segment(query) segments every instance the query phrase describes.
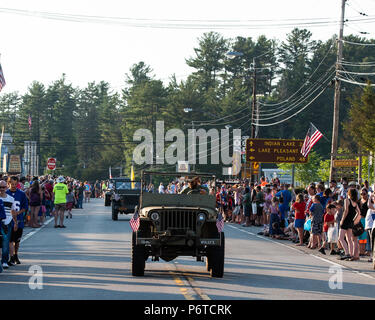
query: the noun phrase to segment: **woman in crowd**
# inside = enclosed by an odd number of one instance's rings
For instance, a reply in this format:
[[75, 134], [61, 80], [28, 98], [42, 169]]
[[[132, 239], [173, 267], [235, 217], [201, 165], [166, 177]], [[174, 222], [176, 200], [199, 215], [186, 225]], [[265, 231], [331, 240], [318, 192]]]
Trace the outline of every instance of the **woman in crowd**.
[[[361, 214], [361, 219], [360, 221], [363, 226], [365, 226], [365, 219], [369, 208], [368, 205], [368, 191], [366, 188], [362, 188], [360, 196], [361, 196], [361, 198], [359, 202], [359, 206]], [[366, 252], [367, 232], [365, 231], [358, 237], [359, 245], [359, 255], [362, 256], [369, 255], [369, 253], [366, 254]]]
[[344, 199], [344, 210], [342, 218], [340, 224], [339, 241], [344, 249], [345, 255], [339, 258], [341, 260], [347, 260], [351, 261], [360, 260], [357, 256], [359, 252], [358, 247], [358, 242], [353, 238], [352, 230], [354, 225], [360, 217], [360, 212], [359, 207], [357, 203], [357, 193], [356, 189], [352, 188], [348, 190], [348, 199]]
[[34, 180], [31, 186], [27, 191], [27, 195], [29, 200], [30, 212], [31, 210], [30, 226], [33, 228], [39, 228], [40, 226], [38, 223], [38, 216], [41, 204], [42, 204], [42, 191], [38, 180]]

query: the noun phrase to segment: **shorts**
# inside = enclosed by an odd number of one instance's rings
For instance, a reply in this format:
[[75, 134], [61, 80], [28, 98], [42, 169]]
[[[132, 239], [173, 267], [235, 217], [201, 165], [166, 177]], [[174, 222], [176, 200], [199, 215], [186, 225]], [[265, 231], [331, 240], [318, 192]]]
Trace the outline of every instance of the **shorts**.
[[305, 219], [296, 219], [294, 222], [294, 227], [297, 228], [304, 228]]
[[320, 223], [316, 223], [312, 222], [311, 227], [312, 225], [312, 234], [314, 235], [318, 235], [322, 234], [323, 228], [323, 223], [319, 222]]
[[251, 213], [251, 207], [244, 206], [244, 216], [246, 217], [250, 217]]
[[257, 216], [262, 216], [263, 214], [263, 207], [261, 207], [257, 206], [257, 214], [256, 212]]
[[66, 203], [62, 203], [58, 204], [55, 204], [55, 209], [56, 211], [61, 210], [65, 210], [66, 208]]
[[66, 210], [71, 210], [73, 207], [73, 202], [70, 202], [66, 203]]
[[18, 228], [17, 231], [15, 231], [13, 230], [11, 234], [10, 242], [16, 242], [16, 243], [20, 242], [21, 239], [23, 234], [23, 228]]

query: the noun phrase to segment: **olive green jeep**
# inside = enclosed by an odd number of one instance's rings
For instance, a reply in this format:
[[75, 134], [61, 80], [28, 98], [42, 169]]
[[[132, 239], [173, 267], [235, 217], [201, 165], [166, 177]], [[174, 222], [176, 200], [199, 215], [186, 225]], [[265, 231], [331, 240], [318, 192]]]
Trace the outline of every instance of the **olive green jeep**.
[[[153, 261], [157, 261], [161, 258], [168, 262], [179, 256], [191, 256], [202, 262], [205, 256], [206, 266], [212, 277], [223, 277], [224, 271], [224, 232], [219, 232], [216, 223], [218, 216], [218, 212], [216, 208], [216, 197], [208, 194], [201, 194], [192, 190], [186, 194], [167, 194], [149, 193], [142, 187], [139, 206], [136, 210], [140, 220], [139, 229], [132, 234], [132, 276], [143, 276], [147, 259], [151, 257]], [[144, 187], [147, 175], [175, 176], [177, 174], [143, 171], [141, 181]], [[211, 179], [215, 185], [215, 176], [211, 174], [201, 174], [196, 173], [188, 175]]]

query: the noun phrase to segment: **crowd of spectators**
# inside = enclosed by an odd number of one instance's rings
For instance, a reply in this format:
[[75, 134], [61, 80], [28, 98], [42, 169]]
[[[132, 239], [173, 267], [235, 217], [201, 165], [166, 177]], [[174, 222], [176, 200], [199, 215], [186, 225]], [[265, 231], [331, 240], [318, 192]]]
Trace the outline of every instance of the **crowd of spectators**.
[[343, 178], [340, 182], [340, 188], [337, 182], [333, 180], [326, 187], [324, 182], [312, 183], [305, 188], [298, 189], [286, 184], [280, 184], [279, 180], [266, 181], [263, 177], [258, 184], [243, 182], [232, 184], [223, 184], [211, 192], [216, 195], [217, 205], [227, 223], [237, 223], [245, 227], [253, 226], [264, 227], [258, 234], [274, 238], [293, 241], [298, 246], [305, 246], [312, 250], [317, 250], [325, 256], [328, 248], [330, 255], [337, 255], [340, 260], [355, 261], [365, 256], [369, 262], [374, 262], [371, 256], [374, 248], [375, 232], [372, 237], [372, 231], [375, 226], [375, 196], [374, 191], [369, 185], [368, 181], [361, 185]]
[[54, 216], [55, 228], [67, 228], [64, 224], [64, 217], [73, 219], [72, 208], [83, 209], [83, 201], [89, 202], [91, 198], [103, 198], [105, 192], [110, 185], [105, 181], [90, 183], [86, 181], [80, 181], [71, 177], [58, 177], [49, 175], [37, 177], [4, 176], [0, 175], [0, 232], [1, 256], [0, 273], [5, 269], [21, 263], [18, 256], [20, 243], [23, 233], [24, 227], [35, 228], [40, 228], [44, 223], [47, 217]]
[[[258, 184], [247, 181], [225, 182], [214, 185], [211, 181], [203, 182], [202, 186], [212, 195], [216, 196], [216, 205], [226, 223], [235, 223], [245, 227], [255, 226], [262, 227], [258, 234], [277, 239], [290, 240], [297, 246], [305, 246], [326, 256], [326, 249], [330, 255], [337, 255], [340, 260], [356, 261], [365, 256], [369, 262], [374, 262], [371, 257], [374, 247], [375, 233], [372, 237], [375, 215], [375, 195], [367, 180], [361, 185], [354, 182], [349, 183], [347, 178], [342, 178], [339, 185], [334, 179], [326, 186], [324, 182], [312, 183], [305, 188], [296, 188], [287, 184], [281, 184], [278, 178], [269, 181], [263, 177]], [[188, 185], [187, 181], [176, 180], [165, 185], [161, 182], [157, 190], [151, 184], [147, 188], [148, 192], [169, 193], [181, 193]]]

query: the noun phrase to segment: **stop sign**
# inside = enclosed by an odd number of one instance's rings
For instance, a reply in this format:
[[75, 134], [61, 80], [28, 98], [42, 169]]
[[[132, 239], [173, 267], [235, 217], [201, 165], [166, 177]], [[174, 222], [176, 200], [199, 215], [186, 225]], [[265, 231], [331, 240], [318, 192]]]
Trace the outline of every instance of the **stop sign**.
[[47, 168], [50, 170], [55, 170], [56, 168], [56, 158], [48, 158], [47, 163]]

